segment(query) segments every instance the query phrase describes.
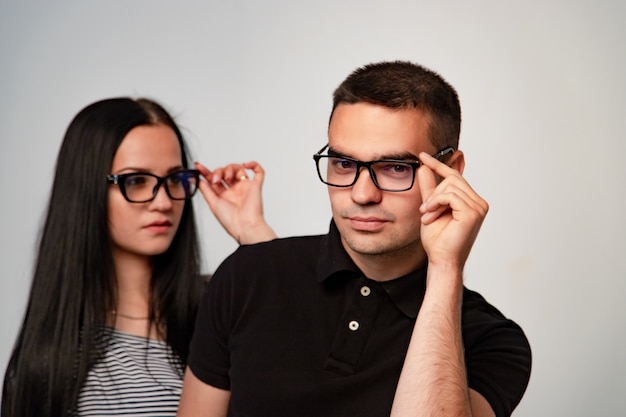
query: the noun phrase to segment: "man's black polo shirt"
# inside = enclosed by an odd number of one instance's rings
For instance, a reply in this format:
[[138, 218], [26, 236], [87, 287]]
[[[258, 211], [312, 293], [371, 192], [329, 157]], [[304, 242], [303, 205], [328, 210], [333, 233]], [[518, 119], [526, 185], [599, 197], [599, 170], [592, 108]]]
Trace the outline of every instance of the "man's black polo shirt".
[[[231, 391], [230, 415], [251, 417], [340, 416], [379, 417], [388, 416], [414, 324], [425, 292], [426, 269], [422, 269], [400, 278], [381, 283], [365, 278], [343, 249], [336, 226], [332, 222], [329, 235], [288, 238], [240, 248], [222, 263], [210, 281], [199, 311], [188, 364], [194, 375], [207, 384]], [[498, 416], [508, 416], [520, 400], [528, 383], [531, 363], [530, 347], [521, 329], [473, 291], [464, 289], [463, 334], [469, 385], [487, 399]]]

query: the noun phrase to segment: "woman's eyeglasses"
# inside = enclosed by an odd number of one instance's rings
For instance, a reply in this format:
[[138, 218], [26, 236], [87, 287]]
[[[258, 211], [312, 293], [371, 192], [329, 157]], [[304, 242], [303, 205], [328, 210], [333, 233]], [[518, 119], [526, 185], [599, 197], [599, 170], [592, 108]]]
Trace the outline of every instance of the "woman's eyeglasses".
[[191, 198], [197, 190], [199, 181], [199, 170], [182, 170], [170, 174], [164, 177], [160, 177], [151, 173], [137, 172], [113, 175], [107, 175], [107, 182], [118, 185], [123, 196], [129, 202], [136, 203], [140, 203], [152, 201], [156, 196], [161, 185], [163, 185], [168, 196], [173, 200], [185, 200]]

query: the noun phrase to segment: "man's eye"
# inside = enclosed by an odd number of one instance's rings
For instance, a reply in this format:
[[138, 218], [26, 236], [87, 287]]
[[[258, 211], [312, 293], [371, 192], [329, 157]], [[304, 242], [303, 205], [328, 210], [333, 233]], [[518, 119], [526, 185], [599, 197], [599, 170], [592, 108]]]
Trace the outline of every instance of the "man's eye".
[[400, 164], [396, 164], [398, 165], [393, 165], [389, 168], [394, 172], [399, 173], [403, 173], [409, 171], [410, 169], [410, 167], [406, 165]]
[[357, 164], [353, 161], [345, 159], [337, 158], [332, 159], [332, 164], [335, 168], [344, 170], [348, 170], [355, 169]]
[[412, 169], [411, 165], [406, 164], [389, 162], [384, 164], [381, 168], [382, 168], [382, 172], [386, 175], [400, 176], [407, 175], [412, 173]]

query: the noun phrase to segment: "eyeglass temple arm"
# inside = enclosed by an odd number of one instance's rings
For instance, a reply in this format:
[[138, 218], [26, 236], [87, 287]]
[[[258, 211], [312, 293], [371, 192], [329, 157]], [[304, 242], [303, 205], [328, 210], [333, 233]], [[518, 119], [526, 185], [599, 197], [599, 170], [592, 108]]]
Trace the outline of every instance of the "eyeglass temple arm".
[[454, 148], [450, 147], [448, 147], [436, 153], [433, 157], [439, 160], [448, 154], [455, 151]]
[[327, 149], [329, 145], [327, 144], [323, 146], [317, 153], [317, 155], [321, 155], [323, 151]]

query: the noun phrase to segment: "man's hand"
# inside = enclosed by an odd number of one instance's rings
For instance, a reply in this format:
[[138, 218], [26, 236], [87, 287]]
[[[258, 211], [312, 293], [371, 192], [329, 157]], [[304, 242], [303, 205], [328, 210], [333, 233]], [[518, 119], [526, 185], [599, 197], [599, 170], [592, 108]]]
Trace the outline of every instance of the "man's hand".
[[491, 406], [480, 393], [468, 388], [462, 333], [463, 268], [488, 209], [488, 204], [476, 194], [461, 175], [464, 167], [464, 158], [461, 151], [456, 151], [446, 165], [426, 153], [421, 153], [419, 157], [423, 164], [418, 171], [418, 179], [423, 203], [420, 209], [422, 214], [421, 241], [428, 257], [427, 288], [415, 325], [395, 395], [391, 416], [458, 416], [491, 417], [495, 415]]
[[489, 208], [488, 203], [475, 192], [461, 175], [464, 166], [463, 153], [457, 150], [450, 159], [450, 167], [425, 153], [421, 153], [419, 157], [423, 164], [418, 171], [418, 180], [422, 196], [423, 205], [419, 208], [422, 214], [421, 240], [429, 260], [429, 265], [443, 265], [462, 271], [476, 237]]

